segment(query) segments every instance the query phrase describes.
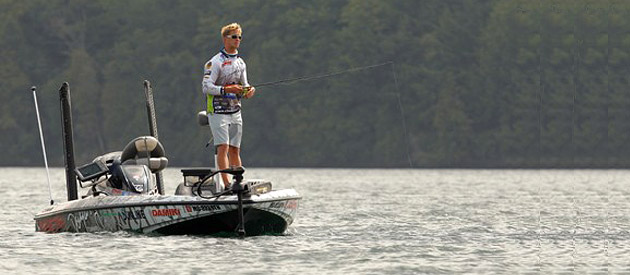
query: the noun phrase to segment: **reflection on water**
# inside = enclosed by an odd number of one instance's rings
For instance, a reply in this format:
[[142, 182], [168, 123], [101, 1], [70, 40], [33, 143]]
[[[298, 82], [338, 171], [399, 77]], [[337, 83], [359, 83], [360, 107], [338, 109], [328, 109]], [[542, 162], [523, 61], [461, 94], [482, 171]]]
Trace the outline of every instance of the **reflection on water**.
[[[297, 219], [284, 236], [265, 236], [240, 239], [187, 236], [148, 236], [122, 232], [91, 234], [47, 234], [34, 232], [33, 215], [47, 205], [48, 196], [44, 169], [37, 168], [0, 168], [0, 198], [4, 210], [0, 220], [0, 273], [81, 273], [94, 272], [117, 273], [238, 273], [273, 274], [314, 273], [337, 274], [498, 273], [518, 272], [529, 273], [629, 273], [630, 233], [629, 171], [585, 170], [397, 170], [349, 169], [249, 169], [245, 175], [250, 178], [264, 178], [272, 180], [275, 188], [293, 187], [304, 196]], [[65, 200], [64, 175], [62, 168], [51, 171], [53, 186], [53, 197], [59, 201]], [[166, 191], [171, 194], [181, 179], [179, 169], [171, 168], [165, 172]]]

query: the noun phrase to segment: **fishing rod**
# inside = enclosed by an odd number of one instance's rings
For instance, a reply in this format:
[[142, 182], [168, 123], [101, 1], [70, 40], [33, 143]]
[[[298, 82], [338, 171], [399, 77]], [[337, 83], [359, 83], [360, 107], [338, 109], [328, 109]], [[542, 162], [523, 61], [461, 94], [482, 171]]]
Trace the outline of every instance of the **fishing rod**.
[[[410, 168], [414, 168], [410, 153], [410, 141], [403, 107], [399, 92], [400, 91], [397, 76], [395, 69], [395, 65], [393, 61], [387, 61], [387, 62], [376, 64], [351, 68], [344, 70], [314, 75], [291, 78], [262, 83], [250, 86], [258, 88], [277, 85], [279, 84], [312, 80], [330, 77], [352, 72], [370, 69], [390, 65], [393, 75], [396, 92], [397, 101], [400, 112], [402, 126], [405, 138], [406, 154], [408, 163]], [[206, 145], [207, 148], [212, 140], [211, 138]]]
[[410, 153], [410, 142], [407, 128], [406, 124], [405, 115], [401, 100], [400, 95], [397, 91], [400, 91], [394, 62], [389, 61], [383, 63], [351, 68], [345, 70], [333, 72], [326, 73], [317, 75], [305, 76], [274, 81], [262, 83], [255, 85], [251, 85], [257, 88], [268, 86], [272, 86], [280, 84], [300, 81], [304, 81], [325, 78], [339, 75], [347, 73], [370, 69], [383, 66], [390, 65], [392, 71], [395, 87], [397, 92], [395, 93], [397, 100], [398, 106], [400, 111], [402, 127], [404, 132], [405, 139], [406, 153], [408, 163], [410, 168], [414, 168]]
[[40, 136], [45, 167], [47, 175], [47, 179], [49, 190], [50, 205], [54, 205], [54, 201], [52, 197], [52, 193], [50, 179], [49, 169], [47, 159], [46, 151], [41, 123], [41, 121], [38, 107], [36, 93], [36, 87], [32, 86], [31, 90], [33, 93], [34, 102], [35, 106], [38, 125]]
[[393, 64], [392, 60], [384, 63], [365, 66], [358, 67], [354, 67], [349, 69], [334, 72], [330, 72], [318, 75], [306, 76], [299, 77], [280, 80], [262, 83], [255, 85], [251, 85], [257, 88], [268, 86], [272, 86], [284, 83], [288, 83], [292, 82], [312, 80], [317, 79], [330, 77], [347, 73], [369, 69], [387, 65]]

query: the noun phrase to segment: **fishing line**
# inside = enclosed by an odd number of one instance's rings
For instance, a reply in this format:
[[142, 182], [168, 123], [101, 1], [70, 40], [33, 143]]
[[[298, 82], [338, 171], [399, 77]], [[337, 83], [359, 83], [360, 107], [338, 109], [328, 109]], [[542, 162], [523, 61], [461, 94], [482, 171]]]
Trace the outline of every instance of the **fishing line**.
[[406, 148], [406, 153], [410, 169], [411, 168], [413, 168], [413, 163], [409, 151], [410, 153], [410, 144], [408, 132], [406, 125], [406, 123], [404, 111], [400, 97], [400, 95], [399, 91], [400, 91], [397, 79], [397, 77], [395, 69], [395, 65], [392, 61], [391, 63], [392, 67], [392, 71], [394, 79], [395, 87], [397, 92], [394, 94], [396, 94], [400, 112], [401, 112], [401, 116], [403, 131], [404, 131]]
[[317, 79], [330, 77], [352, 72], [364, 70], [392, 64], [394, 63], [391, 61], [384, 63], [378, 64], [359, 67], [355, 67], [341, 71], [325, 73], [325, 74], [310, 76], [305, 76], [299, 77], [280, 80], [263, 83], [255, 85], [251, 85], [257, 88], [268, 86], [272, 86], [284, 83], [288, 83], [292, 82], [312, 80]]
[[330, 77], [352, 72], [360, 71], [388, 65], [391, 65], [391, 68], [395, 84], [397, 101], [401, 116], [401, 120], [405, 139], [406, 154], [410, 169], [413, 168], [413, 163], [410, 154], [410, 143], [409, 136], [406, 124], [405, 115], [401, 100], [399, 91], [400, 91], [398, 83], [397, 76], [395, 69], [395, 65], [393, 61], [388, 61], [388, 62], [377, 64], [352, 68], [340, 71], [335, 72], [331, 72], [323, 74], [310, 76], [305, 76], [280, 80], [262, 83], [253, 86], [258, 88], [268, 86], [272, 86], [280, 84], [287, 83], [312, 80]]

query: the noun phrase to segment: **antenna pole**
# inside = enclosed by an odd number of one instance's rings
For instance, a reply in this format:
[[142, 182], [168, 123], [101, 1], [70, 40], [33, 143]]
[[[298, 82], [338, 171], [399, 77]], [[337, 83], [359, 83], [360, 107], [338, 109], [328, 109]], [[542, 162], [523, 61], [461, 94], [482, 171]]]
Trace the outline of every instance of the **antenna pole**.
[[52, 191], [51, 187], [49, 169], [48, 165], [45, 145], [41, 123], [41, 121], [38, 107], [36, 93], [36, 87], [32, 85], [31, 90], [33, 93], [34, 102], [35, 106], [38, 125], [39, 130], [42, 149], [44, 161], [47, 177], [49, 192], [50, 204], [53, 205], [54, 201], [52, 197]]

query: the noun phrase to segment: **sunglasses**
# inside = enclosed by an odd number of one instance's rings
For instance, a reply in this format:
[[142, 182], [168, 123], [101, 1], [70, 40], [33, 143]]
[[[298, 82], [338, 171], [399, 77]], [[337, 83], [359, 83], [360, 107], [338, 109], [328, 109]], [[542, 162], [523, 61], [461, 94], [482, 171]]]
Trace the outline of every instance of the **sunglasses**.
[[238, 35], [234, 35], [236, 34], [232, 35], [227, 35], [225, 36], [232, 39], [236, 39], [239, 38], [237, 39], [242, 40], [242, 36]]

